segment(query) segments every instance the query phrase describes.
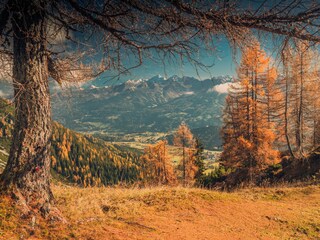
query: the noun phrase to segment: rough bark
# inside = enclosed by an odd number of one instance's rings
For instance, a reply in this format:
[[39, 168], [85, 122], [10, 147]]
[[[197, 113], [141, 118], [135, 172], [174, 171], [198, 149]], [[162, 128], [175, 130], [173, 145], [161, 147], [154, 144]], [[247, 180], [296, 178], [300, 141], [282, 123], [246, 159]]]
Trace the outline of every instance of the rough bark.
[[51, 112], [48, 79], [46, 45], [46, 25], [45, 14], [41, 7], [44, 7], [45, 2], [37, 1], [13, 0], [14, 11], [12, 24], [14, 36], [13, 45], [14, 61], [13, 70], [15, 105], [15, 123], [13, 135], [13, 140], [7, 165], [0, 179], [1, 189], [2, 193], [13, 195], [27, 213], [36, 212], [40, 212], [43, 216], [47, 216], [50, 211], [50, 205], [52, 198], [52, 194], [50, 188], [50, 148], [51, 126]]

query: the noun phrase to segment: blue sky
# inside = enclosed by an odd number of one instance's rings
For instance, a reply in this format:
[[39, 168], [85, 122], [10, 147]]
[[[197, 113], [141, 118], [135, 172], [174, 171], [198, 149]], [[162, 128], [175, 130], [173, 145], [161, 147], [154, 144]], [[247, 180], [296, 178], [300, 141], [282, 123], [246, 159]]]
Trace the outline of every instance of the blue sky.
[[[200, 60], [203, 64], [208, 65], [212, 65], [209, 69], [208, 68], [209, 72], [198, 69], [198, 74], [196, 69], [189, 63], [182, 64], [178, 63], [166, 62], [165, 65], [146, 59], [140, 67], [130, 70], [130, 74], [120, 76], [120, 82], [125, 81], [131, 79], [148, 79], [156, 75], [159, 75], [169, 77], [173, 75], [184, 76], [190, 76], [202, 79], [210, 78], [214, 76], [229, 75], [234, 75], [235, 73], [236, 67], [228, 41], [226, 39], [222, 38], [215, 43], [216, 49], [214, 53], [213, 53], [201, 48], [198, 60]], [[113, 74], [106, 72], [99, 77], [99, 82], [103, 82], [108, 81]], [[115, 83], [119, 80], [115, 79], [110, 82]]]
[[[94, 81], [94, 85], [106, 84], [111, 84], [111, 85], [131, 79], [148, 79], [156, 75], [168, 77], [175, 75], [182, 76], [187, 76], [194, 77], [201, 80], [223, 75], [227, 75], [236, 76], [236, 69], [240, 59], [240, 54], [238, 51], [235, 57], [226, 37], [221, 37], [215, 40], [214, 44], [216, 48], [215, 52], [208, 51], [204, 48], [200, 50], [198, 60], [204, 64], [212, 66], [206, 72], [198, 68], [198, 72], [192, 64], [188, 63], [181, 64], [178, 62], [173, 63], [168, 61], [164, 64], [159, 62], [152, 61], [148, 58], [144, 59], [143, 64], [137, 68], [131, 69], [130, 74], [122, 75], [121, 74], [120, 79], [116, 78], [112, 79], [116, 74], [111, 72], [106, 72], [100, 76]], [[279, 41], [270, 34], [265, 34], [257, 37], [261, 44], [262, 49], [264, 49], [268, 55], [271, 55], [275, 60], [277, 57], [277, 46], [279, 45]], [[132, 62], [130, 66], [134, 65]]]

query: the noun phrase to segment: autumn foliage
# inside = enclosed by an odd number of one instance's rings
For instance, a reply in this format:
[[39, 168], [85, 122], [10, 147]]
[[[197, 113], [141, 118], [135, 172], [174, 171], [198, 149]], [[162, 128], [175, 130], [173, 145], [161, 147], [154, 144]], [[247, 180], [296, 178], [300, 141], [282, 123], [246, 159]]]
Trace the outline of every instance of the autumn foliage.
[[273, 88], [277, 75], [277, 71], [272, 66], [272, 61], [260, 47], [259, 43], [256, 42], [252, 47], [246, 49], [243, 53], [240, 65], [238, 69], [238, 76], [235, 80], [226, 99], [226, 107], [224, 113], [224, 125], [222, 131], [224, 143], [222, 157], [226, 166], [239, 169], [243, 168], [248, 169], [251, 176], [258, 171], [264, 169], [269, 165], [279, 162], [279, 152], [275, 149], [274, 144], [276, 137], [276, 130], [271, 114], [275, 101], [271, 101], [277, 97], [277, 93]]
[[195, 163], [196, 163], [196, 152], [195, 145], [196, 143], [191, 131], [188, 126], [185, 122], [182, 122], [176, 131], [174, 135], [174, 139], [173, 141], [175, 146], [179, 147], [182, 151], [181, 158], [180, 167], [182, 170], [182, 175], [183, 185], [192, 183], [195, 177], [198, 168], [197, 167]]
[[154, 184], [172, 184], [176, 182], [176, 178], [172, 164], [172, 160], [168, 153], [167, 144], [167, 140], [162, 140], [153, 145], [149, 145], [144, 151], [144, 153], [141, 158], [140, 158], [143, 164], [143, 178], [146, 182]]
[[128, 152], [115, 145], [108, 144], [104, 141], [93, 137], [89, 135], [85, 136], [70, 130], [57, 123], [53, 123], [52, 146], [51, 162], [52, 172], [61, 176], [68, 181], [79, 185], [85, 187], [113, 185], [116, 184], [129, 184], [140, 179], [140, 168], [141, 168], [138, 156], [132, 152]]
[[[319, 56], [310, 43], [303, 41], [291, 41], [282, 49], [281, 64], [276, 65], [272, 58], [268, 56], [261, 48], [258, 42], [253, 43], [251, 47], [243, 50], [241, 61], [238, 68], [237, 77], [231, 87], [226, 100], [226, 106], [224, 112], [224, 123], [222, 132], [224, 143], [222, 157], [224, 165], [237, 172], [245, 172], [248, 179], [252, 180], [268, 168], [280, 161], [280, 152], [285, 161], [289, 159], [293, 161], [304, 161], [318, 151], [320, 144], [319, 119], [320, 103], [318, 95], [320, 87], [319, 68]], [[241, 180], [235, 178], [239, 183]]]
[[318, 147], [320, 143], [319, 132], [320, 127], [319, 122], [320, 118], [319, 117], [320, 106], [319, 95], [320, 84], [319, 75], [319, 57], [316, 50], [315, 52], [307, 42], [299, 41], [287, 47], [284, 58], [285, 66], [285, 74], [283, 80], [286, 86], [285, 113], [286, 120], [285, 125], [287, 144], [288, 148], [292, 156], [296, 158], [306, 158], [310, 152]]
[[141, 178], [144, 183], [156, 185], [172, 185], [180, 182], [183, 185], [193, 185], [197, 179], [201, 178], [204, 170], [203, 159], [203, 149], [200, 143], [196, 141], [186, 123], [182, 122], [175, 132], [173, 142], [175, 146], [179, 149], [180, 160], [178, 164], [174, 166], [172, 158], [168, 152], [167, 140], [161, 140], [154, 144], [144, 149], [144, 153], [140, 158], [142, 166], [142, 174]]

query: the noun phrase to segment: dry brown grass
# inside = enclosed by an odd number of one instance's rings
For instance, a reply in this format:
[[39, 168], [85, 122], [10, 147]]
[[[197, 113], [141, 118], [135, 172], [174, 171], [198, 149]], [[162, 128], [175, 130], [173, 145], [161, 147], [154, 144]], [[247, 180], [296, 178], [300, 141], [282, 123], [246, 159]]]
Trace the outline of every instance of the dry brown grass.
[[232, 193], [228, 193], [198, 189], [177, 187], [173, 188], [163, 187], [140, 189], [110, 188], [81, 188], [62, 186], [54, 186], [53, 189], [58, 206], [68, 221], [68, 224], [49, 223], [37, 220], [34, 230], [27, 220], [21, 220], [13, 208], [10, 208], [9, 199], [2, 199], [0, 203], [0, 216], [2, 220], [0, 227], [0, 239], [18, 239], [22, 236], [27, 239], [180, 239], [320, 239], [320, 186], [315, 186], [292, 188], [264, 188], [244, 189]]

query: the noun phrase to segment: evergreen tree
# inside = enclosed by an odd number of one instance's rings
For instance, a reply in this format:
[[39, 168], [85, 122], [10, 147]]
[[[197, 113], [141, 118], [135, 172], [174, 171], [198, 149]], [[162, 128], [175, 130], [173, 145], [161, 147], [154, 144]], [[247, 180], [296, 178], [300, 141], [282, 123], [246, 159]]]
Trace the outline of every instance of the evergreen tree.
[[200, 184], [202, 179], [204, 175], [205, 167], [204, 162], [205, 158], [204, 153], [204, 149], [203, 145], [197, 137], [195, 143], [196, 141], [195, 148], [196, 150], [194, 155], [195, 157], [195, 165], [197, 168], [197, 170], [195, 176], [196, 184]]

